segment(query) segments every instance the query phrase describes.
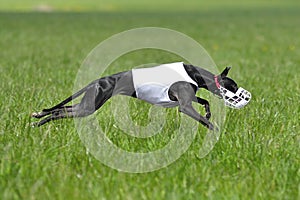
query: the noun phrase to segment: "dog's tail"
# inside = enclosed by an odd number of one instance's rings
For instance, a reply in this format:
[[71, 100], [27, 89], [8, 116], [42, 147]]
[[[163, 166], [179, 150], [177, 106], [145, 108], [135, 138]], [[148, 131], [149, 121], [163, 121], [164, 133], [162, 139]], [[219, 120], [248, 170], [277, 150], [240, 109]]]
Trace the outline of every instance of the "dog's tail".
[[52, 107], [47, 109], [44, 109], [41, 111], [45, 112], [49, 112], [61, 107], [68, 103], [74, 99], [78, 97], [85, 92], [88, 88], [89, 87], [93, 84], [93, 82], [91, 83], [85, 87], [75, 93], [58, 104]]

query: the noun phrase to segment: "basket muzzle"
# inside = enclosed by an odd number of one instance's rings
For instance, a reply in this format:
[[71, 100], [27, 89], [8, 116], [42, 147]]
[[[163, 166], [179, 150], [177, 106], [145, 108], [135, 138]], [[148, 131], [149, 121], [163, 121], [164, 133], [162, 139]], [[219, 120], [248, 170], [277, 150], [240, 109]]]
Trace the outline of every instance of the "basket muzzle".
[[215, 78], [215, 83], [220, 92], [221, 95], [224, 101], [226, 106], [237, 109], [243, 108], [244, 106], [248, 104], [251, 99], [251, 93], [248, 91], [240, 87], [235, 93], [234, 93], [227, 89], [221, 86], [218, 81], [218, 77], [216, 75]]
[[235, 93], [232, 92], [221, 86], [219, 88], [224, 101], [226, 106], [237, 109], [243, 108], [244, 106], [248, 104], [251, 99], [251, 93], [248, 91], [240, 87]]

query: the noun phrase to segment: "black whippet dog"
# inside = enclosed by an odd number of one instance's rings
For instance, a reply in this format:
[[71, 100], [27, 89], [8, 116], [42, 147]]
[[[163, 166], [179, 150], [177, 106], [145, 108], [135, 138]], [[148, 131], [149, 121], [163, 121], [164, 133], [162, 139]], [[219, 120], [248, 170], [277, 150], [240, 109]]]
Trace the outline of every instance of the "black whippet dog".
[[[122, 72], [98, 79], [92, 82], [82, 89], [60, 103], [53, 107], [48, 109], [45, 109], [40, 112], [31, 114], [33, 118], [45, 118], [38, 122], [33, 123], [33, 126], [40, 126], [50, 121], [65, 118], [84, 117], [90, 115], [100, 108], [108, 99], [117, 94], [130, 96], [135, 98], [139, 98], [133, 80], [133, 70]], [[209, 120], [211, 116], [209, 102], [206, 100], [195, 96], [197, 89], [203, 88], [222, 98], [220, 87], [221, 86], [234, 93], [239, 89], [236, 82], [229, 78], [227, 76], [230, 67], [225, 68], [221, 74], [215, 75], [208, 71], [199, 67], [182, 63], [183, 68], [188, 76], [196, 83], [194, 85], [190, 82], [182, 81], [175, 82], [169, 87], [167, 95], [172, 102], [176, 102], [179, 107], [179, 111], [191, 117], [213, 131], [214, 127], [213, 125]], [[200, 115], [192, 106], [192, 102], [197, 102], [204, 106], [206, 112], [205, 116]], [[84, 95], [80, 103], [69, 106], [64, 105], [83, 94]]]

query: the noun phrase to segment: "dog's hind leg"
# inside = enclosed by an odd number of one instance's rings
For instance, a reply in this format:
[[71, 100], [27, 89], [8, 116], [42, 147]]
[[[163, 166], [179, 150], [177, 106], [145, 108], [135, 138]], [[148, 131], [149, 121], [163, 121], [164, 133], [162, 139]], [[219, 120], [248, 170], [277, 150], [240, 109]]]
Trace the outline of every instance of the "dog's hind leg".
[[36, 112], [31, 114], [32, 117], [37, 118], [41, 118], [51, 114], [54, 112], [56, 112], [61, 109], [68, 109], [74, 107], [72, 106], [63, 106], [68, 103], [74, 99], [80, 96], [90, 87], [95, 84], [95, 83], [100, 80], [95, 80], [88, 85], [72, 95], [67, 98], [58, 104], [50, 108], [46, 109], [44, 109], [40, 112]]
[[177, 82], [171, 86], [169, 91], [172, 96], [176, 97], [177, 100], [179, 104], [179, 111], [191, 117], [199, 122], [211, 130], [215, 129], [214, 128], [213, 124], [210, 122], [204, 117], [199, 114], [192, 106], [192, 102], [195, 101], [197, 102], [197, 99], [195, 95], [195, 90], [191, 85], [190, 83], [184, 82]]
[[102, 78], [104, 79], [100, 79], [92, 85], [89, 86], [86, 91], [80, 103], [72, 106], [66, 106], [59, 108], [57, 108], [51, 111], [48, 111], [51, 115], [43, 119], [39, 122], [33, 124], [33, 126], [40, 126], [48, 122], [59, 119], [65, 118], [84, 117], [89, 115], [93, 113], [103, 105], [112, 95], [114, 87], [115, 84], [110, 82], [108, 78]]
[[62, 111], [58, 111], [51, 114], [51, 115], [41, 120], [42, 121], [32, 123], [32, 126], [39, 126], [43, 125], [48, 122], [59, 119], [66, 118], [70, 118], [75, 117], [75, 112], [69, 112], [65, 111], [65, 112]]
[[[134, 88], [132, 80], [132, 75], [131, 71], [126, 71], [128, 72], [123, 72], [106, 77], [99, 79], [94, 81], [86, 87], [76, 93], [68, 98], [57, 105], [49, 109], [45, 109], [39, 113], [34, 113], [32, 116], [36, 118], [41, 118], [45, 116], [50, 115], [44, 119], [39, 122], [33, 124], [33, 126], [40, 126], [50, 121], [58, 119], [65, 118], [84, 117], [89, 115], [93, 113], [97, 110], [110, 98], [114, 95], [120, 94], [129, 96], [136, 97]], [[73, 99], [79, 96], [84, 93], [84, 95], [80, 103], [75, 105], [69, 106], [63, 106], [67, 103]]]
[[55, 110], [47, 111], [47, 112], [45, 111], [32, 113], [31, 116], [35, 118], [41, 118], [54, 113], [56, 112], [63, 111], [67, 112], [71, 112], [77, 104], [76, 105], [64, 106], [63, 106], [59, 108], [53, 109]]

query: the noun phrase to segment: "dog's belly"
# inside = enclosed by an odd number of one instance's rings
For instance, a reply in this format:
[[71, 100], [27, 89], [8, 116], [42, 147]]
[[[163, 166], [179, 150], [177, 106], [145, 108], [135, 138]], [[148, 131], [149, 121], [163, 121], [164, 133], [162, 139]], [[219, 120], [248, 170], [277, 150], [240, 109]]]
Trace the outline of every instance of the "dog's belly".
[[173, 101], [169, 99], [168, 93], [169, 87], [166, 87], [162, 85], [156, 84], [146, 84], [141, 86], [136, 90], [137, 96], [137, 98], [143, 100], [152, 104], [164, 107], [174, 107], [179, 105], [177, 101]]

